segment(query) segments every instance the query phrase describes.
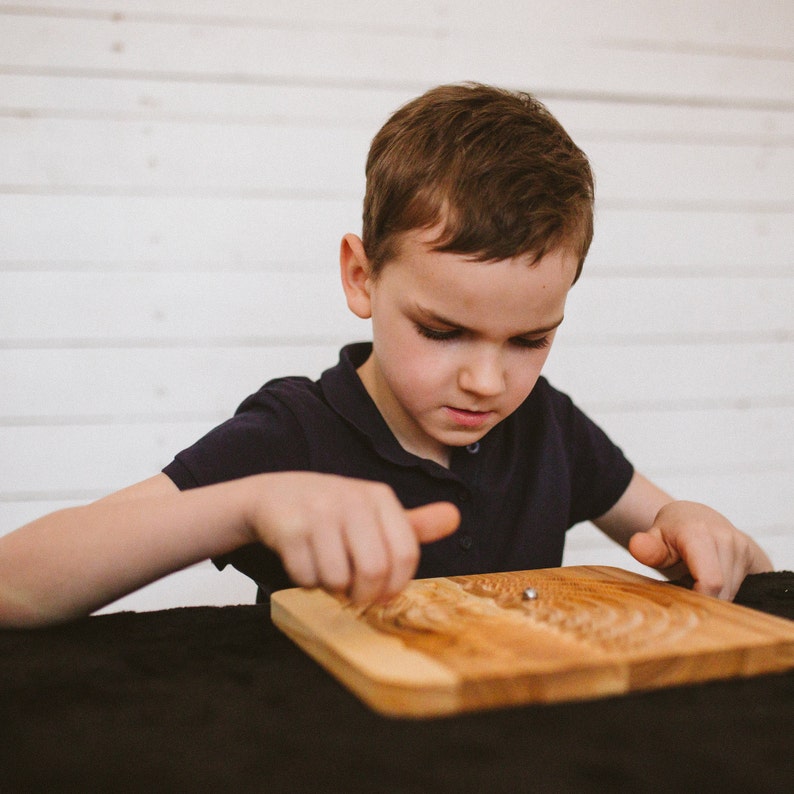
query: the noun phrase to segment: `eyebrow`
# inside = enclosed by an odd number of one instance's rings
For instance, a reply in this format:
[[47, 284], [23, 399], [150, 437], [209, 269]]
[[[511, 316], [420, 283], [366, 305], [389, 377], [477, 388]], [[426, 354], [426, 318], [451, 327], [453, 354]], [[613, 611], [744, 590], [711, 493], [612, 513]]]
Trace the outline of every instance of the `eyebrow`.
[[[423, 321], [435, 322], [435, 323], [466, 332], [470, 332], [471, 329], [461, 324], [446, 318], [432, 311], [417, 305], [416, 309]], [[515, 337], [524, 337], [535, 336], [548, 333], [558, 328], [564, 320], [564, 316], [557, 321], [547, 326], [524, 331], [511, 336]]]

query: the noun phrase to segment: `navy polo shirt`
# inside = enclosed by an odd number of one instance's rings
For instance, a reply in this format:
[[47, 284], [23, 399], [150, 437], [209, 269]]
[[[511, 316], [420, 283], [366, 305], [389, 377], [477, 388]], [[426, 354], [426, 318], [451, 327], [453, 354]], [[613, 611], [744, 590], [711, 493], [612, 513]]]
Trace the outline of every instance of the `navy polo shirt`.
[[[406, 508], [442, 500], [454, 502], [461, 512], [461, 527], [449, 537], [423, 546], [417, 577], [433, 577], [560, 566], [566, 530], [578, 522], [599, 517], [613, 506], [628, 486], [634, 469], [616, 445], [562, 393], [541, 378], [523, 404], [474, 445], [453, 449], [449, 469], [405, 451], [396, 440], [355, 372], [371, 353], [371, 343], [360, 343], [343, 348], [338, 365], [324, 372], [317, 382], [299, 376], [272, 380], [243, 402], [234, 417], [182, 452], [163, 470], [181, 490], [265, 472], [303, 470], [336, 474], [388, 483]], [[291, 585], [277, 555], [261, 544], [251, 544], [214, 560], [220, 568], [229, 563], [254, 579], [265, 593]]]

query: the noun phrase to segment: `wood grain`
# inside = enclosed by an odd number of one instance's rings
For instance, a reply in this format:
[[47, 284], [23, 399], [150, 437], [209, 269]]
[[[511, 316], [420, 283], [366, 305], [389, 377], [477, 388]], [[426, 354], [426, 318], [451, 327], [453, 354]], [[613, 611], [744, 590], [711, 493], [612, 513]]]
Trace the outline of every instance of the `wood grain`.
[[[416, 581], [389, 603], [359, 608], [319, 590], [290, 589], [273, 594], [271, 605], [273, 622], [371, 707], [391, 716], [426, 717], [524, 703], [585, 699], [669, 686], [778, 671], [794, 666], [794, 623], [615, 568], [598, 566], [575, 567], [421, 580]], [[526, 587], [536, 588], [539, 598], [529, 601], [522, 596]]]

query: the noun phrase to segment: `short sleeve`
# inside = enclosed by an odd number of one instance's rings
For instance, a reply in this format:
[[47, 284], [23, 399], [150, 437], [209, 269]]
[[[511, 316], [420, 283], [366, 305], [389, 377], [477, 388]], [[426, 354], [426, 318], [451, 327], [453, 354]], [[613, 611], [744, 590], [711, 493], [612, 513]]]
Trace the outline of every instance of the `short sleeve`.
[[599, 517], [608, 511], [624, 493], [632, 477], [634, 469], [621, 450], [597, 424], [566, 398], [568, 402], [567, 413], [572, 495], [569, 526]]
[[[234, 417], [214, 429], [190, 447], [177, 454], [172, 462], [162, 470], [182, 490], [208, 485], [272, 471], [302, 470], [307, 468], [309, 456], [304, 432], [294, 414], [281, 400], [265, 387], [245, 400]], [[290, 582], [277, 555], [261, 544], [252, 543], [212, 560], [219, 570], [230, 564], [256, 581], [260, 588], [259, 598], [273, 590], [290, 586]]]
[[181, 490], [227, 481], [265, 472], [306, 469], [309, 457], [308, 449], [302, 428], [290, 409], [276, 397], [264, 389], [250, 397], [242, 404], [235, 416], [212, 430], [194, 444], [176, 455], [174, 461], [162, 469]]

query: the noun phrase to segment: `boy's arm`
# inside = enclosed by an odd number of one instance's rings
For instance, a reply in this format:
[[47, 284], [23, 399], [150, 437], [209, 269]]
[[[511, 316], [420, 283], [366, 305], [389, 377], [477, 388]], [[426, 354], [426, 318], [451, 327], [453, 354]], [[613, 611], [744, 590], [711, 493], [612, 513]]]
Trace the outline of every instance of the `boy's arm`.
[[387, 597], [401, 590], [413, 575], [419, 558], [419, 544], [447, 535], [457, 526], [458, 512], [449, 504], [430, 505], [410, 511], [404, 510], [390, 488], [378, 483], [309, 472], [287, 472], [264, 474], [181, 492], [164, 473], [86, 506], [51, 513], [0, 539], [0, 626], [34, 626], [63, 621], [86, 614], [169, 573], [252, 542], [261, 541], [280, 554], [286, 570], [297, 584], [348, 592], [357, 602]]
[[165, 474], [158, 475], [85, 506], [61, 510], [43, 517], [0, 539], [0, 625], [34, 625], [61, 621], [86, 614], [160, 577], [244, 542], [244, 534], [231, 518], [232, 510], [220, 510], [223, 490], [187, 492], [183, 495]]
[[734, 597], [746, 575], [772, 570], [772, 564], [765, 552], [748, 536], [740, 531], [718, 512], [702, 504], [675, 500], [636, 471], [629, 485], [614, 507], [594, 522], [601, 530], [628, 549], [639, 562], [659, 570], [669, 578], [676, 578], [687, 573], [693, 578], [695, 591], [730, 600]]

